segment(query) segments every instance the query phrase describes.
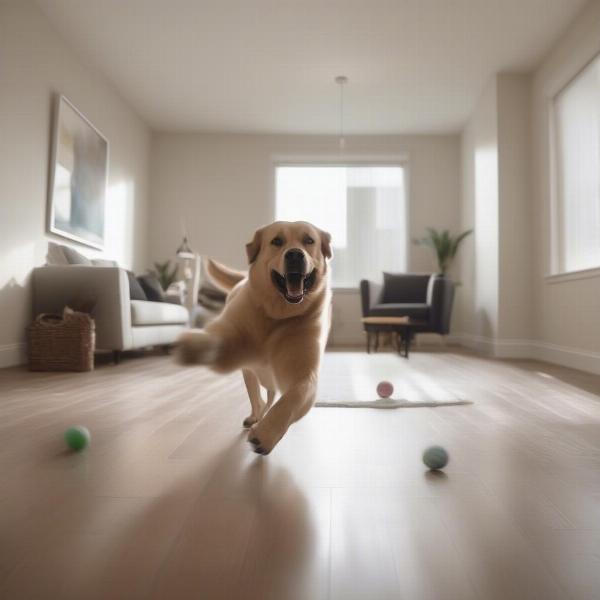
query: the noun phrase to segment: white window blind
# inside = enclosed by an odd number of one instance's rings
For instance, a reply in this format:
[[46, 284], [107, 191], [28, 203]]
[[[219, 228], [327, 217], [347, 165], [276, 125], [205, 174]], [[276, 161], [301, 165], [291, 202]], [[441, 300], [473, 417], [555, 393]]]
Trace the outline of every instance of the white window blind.
[[400, 166], [277, 166], [276, 173], [276, 219], [289, 221], [306, 220], [331, 233], [334, 253], [332, 265], [332, 286], [337, 287], [356, 287], [362, 278], [380, 280], [383, 271], [402, 272], [406, 270], [407, 255], [406, 200], [404, 169]]
[[600, 57], [597, 57], [554, 98], [555, 162], [556, 183], [554, 269], [555, 273], [562, 273], [600, 267]]

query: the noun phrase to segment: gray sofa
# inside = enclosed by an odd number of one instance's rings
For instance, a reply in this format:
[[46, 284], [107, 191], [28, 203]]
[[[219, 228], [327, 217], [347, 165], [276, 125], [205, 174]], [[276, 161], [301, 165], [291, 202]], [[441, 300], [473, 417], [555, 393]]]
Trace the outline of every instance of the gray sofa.
[[188, 326], [189, 316], [185, 307], [167, 302], [152, 302], [145, 300], [131, 300], [127, 270], [114, 266], [100, 266], [76, 264], [64, 265], [49, 265], [34, 269], [32, 275], [34, 314], [45, 313], [61, 313], [66, 304], [75, 308], [88, 304], [93, 307], [90, 312], [96, 323], [96, 349], [113, 351], [115, 362], [119, 360], [121, 351], [149, 346], [167, 346], [173, 343]]

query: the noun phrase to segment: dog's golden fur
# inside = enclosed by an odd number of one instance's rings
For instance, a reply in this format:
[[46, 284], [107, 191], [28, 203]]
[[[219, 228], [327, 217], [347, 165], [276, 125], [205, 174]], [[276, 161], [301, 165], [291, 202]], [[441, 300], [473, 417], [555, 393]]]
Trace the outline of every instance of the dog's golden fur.
[[[180, 362], [187, 364], [206, 364], [218, 372], [242, 370], [251, 405], [251, 413], [243, 425], [250, 428], [248, 439], [257, 453], [267, 454], [274, 448], [292, 423], [303, 417], [314, 404], [320, 361], [330, 327], [331, 294], [328, 283], [328, 259], [332, 257], [330, 235], [305, 222], [276, 222], [257, 230], [251, 242], [246, 245], [249, 264], [248, 274], [237, 272], [211, 260], [208, 267], [209, 273], [217, 285], [229, 291], [227, 303], [222, 313], [203, 330], [191, 330], [180, 337], [177, 351]], [[304, 274], [301, 281], [286, 273], [290, 263], [285, 253], [292, 249], [303, 254]], [[267, 403], [262, 399], [260, 385], [267, 390]], [[274, 402], [277, 392], [281, 396]]]

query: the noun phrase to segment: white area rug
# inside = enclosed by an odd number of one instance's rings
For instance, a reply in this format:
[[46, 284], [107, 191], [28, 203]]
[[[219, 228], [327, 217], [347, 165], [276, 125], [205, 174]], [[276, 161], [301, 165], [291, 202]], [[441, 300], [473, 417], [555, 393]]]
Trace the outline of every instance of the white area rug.
[[399, 408], [428, 407], [433, 407], [459, 405], [472, 404], [472, 401], [456, 399], [458, 400], [424, 401], [412, 401], [404, 399], [383, 398], [379, 398], [374, 400], [325, 401], [318, 400], [315, 404], [316, 407], [337, 407], [360, 408], [392, 409]]
[[[386, 409], [424, 407], [434, 407], [473, 404], [465, 396], [459, 386], [449, 389], [439, 384], [435, 372], [431, 372], [431, 365], [426, 354], [413, 353], [408, 361], [393, 353], [366, 354], [355, 352], [326, 352], [323, 358], [319, 380], [316, 407], [341, 407]], [[377, 397], [376, 388], [378, 383], [383, 380], [390, 381], [394, 387], [393, 398], [381, 399]]]

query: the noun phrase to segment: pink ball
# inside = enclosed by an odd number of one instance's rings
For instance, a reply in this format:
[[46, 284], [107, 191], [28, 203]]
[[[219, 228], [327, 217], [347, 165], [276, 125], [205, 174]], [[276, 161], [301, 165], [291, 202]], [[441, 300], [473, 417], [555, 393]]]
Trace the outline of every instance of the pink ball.
[[392, 384], [388, 381], [381, 381], [377, 386], [376, 391], [380, 398], [389, 398], [393, 393], [394, 389]]

